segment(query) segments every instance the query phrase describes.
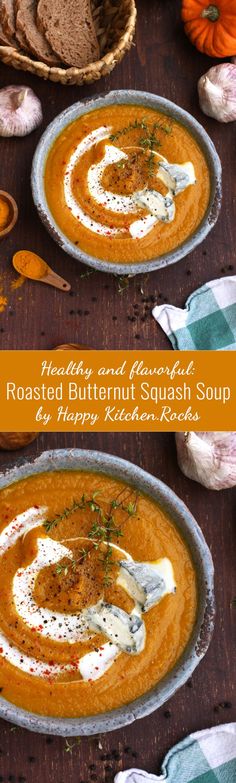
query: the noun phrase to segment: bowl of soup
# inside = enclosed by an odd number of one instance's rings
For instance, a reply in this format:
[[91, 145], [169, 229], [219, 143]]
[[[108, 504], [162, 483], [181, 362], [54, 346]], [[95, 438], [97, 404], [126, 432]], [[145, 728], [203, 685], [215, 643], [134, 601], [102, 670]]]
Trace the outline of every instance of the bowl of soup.
[[151, 713], [166, 701], [189, 678], [208, 648], [213, 628], [214, 608], [212, 558], [200, 528], [182, 501], [160, 480], [125, 460], [99, 452], [72, 449], [44, 452], [36, 460], [13, 468], [0, 475], [0, 565], [1, 585], [0, 608], [0, 716], [35, 731], [66, 736], [91, 734], [113, 730]]
[[34, 201], [43, 223], [65, 252], [88, 265], [99, 270], [121, 275], [148, 272], [177, 261], [194, 249], [206, 236], [217, 220], [221, 202], [221, 164], [213, 143], [201, 125], [186, 111], [162, 97], [133, 90], [121, 90], [74, 104], [53, 120], [41, 138], [34, 157], [32, 169], [32, 189]]

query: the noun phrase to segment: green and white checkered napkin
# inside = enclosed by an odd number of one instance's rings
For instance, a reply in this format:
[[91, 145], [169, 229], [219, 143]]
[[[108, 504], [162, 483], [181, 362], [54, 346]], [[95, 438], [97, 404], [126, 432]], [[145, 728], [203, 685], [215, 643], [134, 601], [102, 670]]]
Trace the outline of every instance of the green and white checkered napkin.
[[186, 301], [185, 309], [178, 308], [172, 305], [166, 304], [159, 306], [155, 306], [152, 312], [155, 319], [160, 325], [170, 340], [174, 349], [185, 350], [236, 350], [236, 276], [230, 276], [211, 281], [195, 291]]
[[193, 733], [171, 749], [167, 755], [162, 766], [162, 774], [158, 776], [136, 769], [132, 769], [116, 774], [115, 783], [159, 783], [163, 780], [167, 783], [235, 783], [236, 779], [236, 722]]

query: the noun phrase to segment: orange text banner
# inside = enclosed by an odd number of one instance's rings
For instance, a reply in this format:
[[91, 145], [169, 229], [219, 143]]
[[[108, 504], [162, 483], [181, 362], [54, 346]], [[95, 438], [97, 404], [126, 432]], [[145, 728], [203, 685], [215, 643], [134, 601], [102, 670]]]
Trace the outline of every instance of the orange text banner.
[[236, 430], [236, 392], [235, 388], [236, 364], [234, 352], [201, 351], [197, 352], [155, 351], [45, 351], [2, 351], [0, 377], [0, 427], [1, 431], [122, 431], [139, 431]]

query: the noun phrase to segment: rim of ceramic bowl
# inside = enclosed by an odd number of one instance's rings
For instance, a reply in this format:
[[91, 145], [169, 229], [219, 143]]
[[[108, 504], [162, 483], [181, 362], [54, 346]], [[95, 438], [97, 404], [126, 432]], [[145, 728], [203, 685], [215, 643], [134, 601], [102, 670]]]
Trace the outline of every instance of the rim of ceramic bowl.
[[[221, 184], [221, 163], [216, 148], [202, 125], [188, 112], [164, 97], [143, 91], [131, 90], [115, 90], [91, 99], [84, 99], [70, 106], [57, 116], [46, 129], [41, 138], [35, 152], [32, 167], [31, 182], [33, 199], [40, 218], [48, 231], [64, 252], [81, 262], [97, 270], [118, 275], [134, 275], [154, 271], [160, 268], [177, 262], [194, 250], [197, 245], [202, 242], [214, 226], [216, 222], [220, 211], [222, 195]], [[119, 104], [137, 104], [159, 110], [169, 116], [173, 116], [192, 133], [205, 155], [210, 173], [211, 186], [210, 201], [206, 212], [197, 230], [175, 249], [161, 256], [140, 263], [134, 262], [124, 264], [119, 262], [113, 263], [99, 259], [86, 253], [72, 243], [63, 233], [52, 216], [46, 199], [44, 187], [44, 170], [49, 151], [56, 139], [67, 125], [86, 113], [114, 103]]]
[[206, 652], [213, 632], [214, 618], [214, 569], [211, 554], [198, 524], [184, 503], [166, 484], [137, 466], [121, 458], [98, 451], [77, 449], [61, 449], [44, 452], [33, 461], [24, 461], [0, 474], [0, 489], [22, 479], [36, 474], [58, 470], [73, 470], [97, 472], [122, 480], [150, 497], [162, 507], [176, 524], [189, 547], [196, 570], [198, 583], [198, 608], [196, 622], [190, 639], [183, 653], [171, 671], [155, 686], [149, 691], [130, 703], [119, 708], [95, 716], [72, 718], [52, 718], [29, 712], [9, 702], [0, 696], [0, 716], [9, 721], [36, 732], [65, 736], [89, 735], [107, 732], [122, 727], [148, 715], [158, 708], [167, 700], [187, 681]]

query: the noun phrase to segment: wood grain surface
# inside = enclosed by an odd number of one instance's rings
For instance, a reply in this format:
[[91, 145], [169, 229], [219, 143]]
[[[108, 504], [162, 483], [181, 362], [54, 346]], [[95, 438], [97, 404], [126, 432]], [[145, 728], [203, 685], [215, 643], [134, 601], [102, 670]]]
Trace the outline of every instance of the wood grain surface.
[[[32, 203], [30, 188], [30, 172], [33, 153], [43, 128], [23, 139], [0, 140], [0, 188], [11, 192], [17, 200], [20, 212], [18, 224], [10, 237], [0, 244], [0, 286], [9, 303], [0, 316], [0, 345], [2, 349], [49, 348], [61, 343], [80, 342], [99, 349], [145, 348], [154, 349], [169, 348], [170, 344], [152, 318], [150, 311], [154, 302], [168, 301], [182, 307], [188, 295], [198, 286], [208, 280], [236, 271], [235, 250], [236, 204], [235, 191], [235, 125], [222, 126], [204, 116], [197, 105], [196, 80], [213, 62], [196, 52], [185, 37], [180, 20], [180, 3], [175, 0], [138, 0], [138, 18], [136, 45], [109, 77], [88, 88], [64, 87], [43, 81], [0, 65], [0, 87], [11, 83], [30, 85], [42, 100], [45, 126], [63, 109], [82, 97], [114, 88], [144, 89], [170, 98], [194, 114], [209, 132], [222, 159], [224, 196], [221, 214], [216, 227], [203, 244], [177, 265], [126, 281], [127, 285], [113, 276], [97, 273], [87, 275], [86, 267], [75, 262], [58, 249], [41, 224]], [[165, 754], [171, 746], [190, 732], [236, 719], [235, 681], [236, 677], [235, 644], [236, 609], [231, 602], [236, 593], [235, 560], [235, 490], [211, 492], [184, 478], [177, 466], [173, 434], [58, 434], [43, 434], [23, 452], [1, 453], [0, 464], [2, 468], [46, 448], [74, 446], [97, 448], [129, 459], [168, 483], [187, 504], [201, 526], [212, 552], [216, 568], [217, 616], [214, 637], [208, 653], [195, 672], [190, 682], [156, 713], [119, 731], [99, 737], [70, 741], [33, 734], [0, 721], [0, 782], [21, 783], [112, 783], [115, 772], [133, 766], [159, 772]], [[72, 285], [71, 296], [29, 281], [15, 291], [10, 287], [16, 276], [11, 267], [12, 253], [24, 247], [39, 253]]]
[[[207, 118], [199, 108], [196, 88], [197, 80], [214, 62], [196, 51], [185, 36], [180, 18], [180, 3], [176, 0], [138, 0], [138, 17], [136, 45], [109, 77], [85, 88], [69, 87], [51, 83], [4, 66], [0, 62], [0, 86], [11, 83], [31, 85], [42, 101], [44, 116], [43, 125], [30, 135], [21, 139], [0, 139], [0, 189], [8, 190], [16, 198], [19, 208], [19, 221], [11, 236], [0, 243], [0, 276], [4, 277], [2, 285], [9, 299], [9, 304], [4, 313], [0, 313], [0, 348], [50, 348], [59, 343], [81, 342], [96, 348], [170, 348], [169, 341], [151, 316], [151, 308], [154, 302], [161, 303], [167, 301], [182, 307], [187, 297], [196, 287], [213, 278], [236, 271], [235, 251], [236, 203], [235, 153], [235, 123], [223, 125]], [[33, 153], [43, 130], [58, 113], [81, 98], [112, 89], [130, 87], [163, 95], [189, 111], [202, 123], [214, 142], [223, 164], [223, 206], [217, 225], [202, 245], [186, 258], [176, 264], [148, 275], [140, 275], [125, 281], [128, 285], [121, 294], [122, 283], [115, 276], [97, 272], [86, 276], [88, 268], [72, 259], [59, 249], [42, 225], [33, 204], [30, 186], [30, 175]], [[27, 281], [21, 288], [11, 292], [11, 285], [16, 276], [11, 267], [12, 254], [21, 248], [31, 249], [43, 256], [58, 273], [69, 280], [72, 286], [71, 294], [61, 292], [36, 282]]]
[[95, 434], [87, 433], [81, 436], [69, 434], [41, 434], [37, 441], [23, 451], [1, 456], [1, 465], [12, 464], [19, 458], [24, 459], [29, 455], [35, 455], [46, 448], [77, 446], [84, 448], [96, 448], [131, 460], [169, 484], [189, 507], [201, 526], [212, 553], [216, 570], [216, 594], [217, 612], [214, 636], [207, 654], [194, 673], [191, 680], [177, 692], [173, 698], [152, 715], [121, 730], [93, 738], [81, 738], [78, 744], [74, 737], [67, 746], [65, 738], [54, 738], [33, 734], [19, 728], [14, 731], [8, 723], [0, 722], [0, 775], [3, 781], [24, 783], [23, 778], [29, 783], [100, 783], [113, 783], [114, 774], [120, 770], [134, 766], [157, 772], [168, 749], [188, 733], [218, 724], [236, 720], [236, 696], [235, 692], [236, 670], [235, 650], [236, 636], [236, 607], [232, 605], [232, 599], [236, 594], [235, 561], [236, 557], [235, 517], [236, 489], [217, 492], [209, 491], [184, 477], [177, 466], [173, 434]]

